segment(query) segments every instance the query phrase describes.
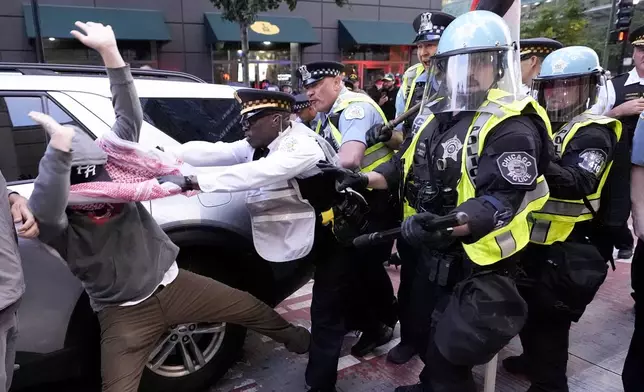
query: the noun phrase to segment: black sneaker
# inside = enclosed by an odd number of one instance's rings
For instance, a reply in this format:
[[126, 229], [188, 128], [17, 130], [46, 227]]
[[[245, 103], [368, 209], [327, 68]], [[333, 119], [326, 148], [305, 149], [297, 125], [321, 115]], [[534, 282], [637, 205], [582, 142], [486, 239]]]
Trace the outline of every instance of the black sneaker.
[[405, 344], [401, 342], [396, 346], [390, 350], [387, 356], [387, 361], [396, 364], [403, 364], [409, 361], [413, 356], [417, 354], [416, 349], [411, 345]]
[[512, 374], [517, 375], [527, 375], [528, 364], [526, 358], [522, 355], [516, 356], [509, 357], [503, 360], [502, 364], [505, 370]]
[[383, 324], [381, 324], [376, 333], [367, 333], [363, 332], [361, 337], [357, 343], [351, 348], [351, 355], [358, 357], [363, 357], [377, 347], [388, 343], [393, 337], [393, 329]]
[[427, 386], [422, 383], [418, 383], [418, 384], [406, 386], [400, 386], [395, 389], [394, 392], [432, 392], [432, 391], [429, 386]]
[[632, 248], [628, 248], [626, 249], [619, 249], [617, 253], [617, 259], [626, 260], [630, 259], [633, 255], [633, 250]]

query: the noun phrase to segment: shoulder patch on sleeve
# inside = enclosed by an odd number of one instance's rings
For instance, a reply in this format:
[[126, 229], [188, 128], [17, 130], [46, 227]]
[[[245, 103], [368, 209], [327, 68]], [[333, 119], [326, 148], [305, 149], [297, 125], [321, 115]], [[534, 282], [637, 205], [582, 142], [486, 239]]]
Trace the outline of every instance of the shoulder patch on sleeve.
[[598, 176], [603, 170], [607, 160], [607, 154], [603, 150], [591, 148], [583, 151], [579, 156], [581, 160], [578, 164], [581, 168]]
[[530, 185], [534, 183], [537, 177], [537, 163], [535, 158], [526, 152], [507, 152], [500, 155], [497, 159], [497, 165], [502, 176], [507, 182], [513, 185]]
[[279, 151], [288, 152], [294, 152], [296, 149], [298, 145], [298, 141], [296, 137], [291, 136], [287, 136], [281, 142], [278, 149]]
[[365, 116], [365, 112], [364, 108], [360, 105], [351, 105], [346, 109], [345, 109], [343, 113], [346, 120], [359, 119], [363, 119]]

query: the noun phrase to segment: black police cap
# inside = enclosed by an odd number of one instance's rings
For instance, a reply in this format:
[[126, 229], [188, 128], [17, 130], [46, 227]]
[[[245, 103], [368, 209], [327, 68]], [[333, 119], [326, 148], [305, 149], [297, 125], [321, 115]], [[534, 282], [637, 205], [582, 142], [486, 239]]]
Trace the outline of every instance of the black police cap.
[[435, 42], [439, 40], [444, 30], [456, 17], [441, 11], [431, 11], [422, 13], [416, 17], [413, 23], [413, 28], [417, 35], [413, 43], [428, 42]]
[[307, 87], [321, 80], [326, 77], [334, 77], [340, 75], [344, 70], [344, 65], [341, 63], [330, 61], [320, 61], [306, 64], [299, 67], [298, 71], [304, 87]]
[[311, 104], [307, 95], [303, 93], [296, 96], [295, 97], [295, 102], [293, 108], [293, 112], [298, 112], [310, 106]]
[[563, 48], [563, 44], [553, 39], [541, 37], [534, 38], [524, 39], [520, 40], [520, 54], [522, 58], [528, 56], [536, 56], [545, 57], [556, 50]]
[[270, 109], [279, 111], [292, 112], [293, 106], [295, 102], [295, 98], [290, 94], [281, 92], [247, 88], [247, 89], [237, 89], [234, 94], [237, 101], [241, 104], [242, 108], [240, 114], [242, 115], [253, 114], [258, 111], [266, 109]]
[[640, 46], [644, 45], [644, 25], [637, 28], [630, 33], [629, 38], [630, 43], [635, 46]]

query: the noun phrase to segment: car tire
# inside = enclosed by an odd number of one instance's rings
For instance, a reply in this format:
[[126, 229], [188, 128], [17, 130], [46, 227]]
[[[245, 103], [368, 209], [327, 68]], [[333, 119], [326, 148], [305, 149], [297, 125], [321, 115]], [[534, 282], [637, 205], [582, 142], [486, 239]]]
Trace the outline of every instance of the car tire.
[[194, 392], [205, 391], [224, 375], [226, 372], [241, 356], [246, 333], [246, 329], [237, 325], [227, 324], [225, 328], [225, 332], [223, 340], [219, 349], [211, 360], [198, 370], [187, 375], [178, 377], [164, 376], [151, 370], [146, 365], [141, 381], [139, 392], [174, 392], [178, 391], [187, 392]]
[[[181, 250], [177, 259], [179, 267], [201, 275], [210, 277], [228, 285], [252, 292], [254, 287], [244, 287], [246, 283], [239, 267], [247, 263], [256, 264], [252, 252], [248, 252], [248, 245], [242, 245], [239, 239], [220, 232], [214, 233], [192, 232], [182, 232], [182, 237], [174, 237], [170, 234], [171, 239], [180, 246]], [[153, 370], [146, 364], [141, 381], [139, 392], [173, 392], [177, 391], [194, 392], [206, 390], [217, 382], [242, 355], [246, 332], [246, 328], [231, 324], [225, 324], [223, 340], [219, 342], [217, 351], [203, 366], [188, 374], [182, 375], [181, 369], [174, 371], [172, 366], [166, 366]], [[230, 268], [230, 264], [215, 261], [219, 259], [233, 261], [236, 268]], [[203, 241], [209, 239], [209, 246], [203, 246]], [[172, 330], [164, 335], [165, 339], [172, 334]], [[190, 242], [181, 241], [182, 238], [190, 238]], [[174, 357], [174, 365], [178, 363], [178, 359]], [[211, 259], [213, 255], [219, 256], [215, 260]], [[204, 357], [208, 358], [205, 352]]]

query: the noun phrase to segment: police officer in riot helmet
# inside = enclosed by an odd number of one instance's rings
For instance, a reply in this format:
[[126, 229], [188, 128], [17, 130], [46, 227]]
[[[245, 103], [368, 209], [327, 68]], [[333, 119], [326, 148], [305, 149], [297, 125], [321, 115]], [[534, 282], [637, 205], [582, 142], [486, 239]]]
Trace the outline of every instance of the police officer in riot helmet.
[[[412, 301], [416, 316], [415, 342], [425, 365], [417, 385], [397, 387], [397, 392], [422, 391], [475, 392], [476, 388], [471, 371], [473, 366], [486, 363], [519, 332], [527, 316], [527, 306], [519, 294], [514, 282], [517, 254], [529, 241], [528, 214], [542, 207], [548, 196], [548, 188], [542, 174], [548, 162], [548, 120], [543, 109], [530, 97], [518, 98], [518, 54], [508, 27], [501, 17], [488, 11], [472, 11], [458, 17], [443, 31], [430, 71], [439, 76], [438, 95], [424, 94], [422, 111], [414, 124], [417, 128], [410, 142], [406, 143], [391, 161], [381, 165], [370, 173], [351, 173], [330, 168], [324, 170], [335, 172], [340, 187], [388, 189], [394, 194], [402, 195], [405, 215], [398, 247], [403, 259], [416, 258], [418, 269], [413, 285]], [[429, 221], [451, 212], [463, 212], [469, 216], [469, 222], [452, 230], [427, 231]]]
[[622, 133], [621, 123], [615, 119], [587, 112], [597, 100], [598, 92], [604, 84], [604, 73], [596, 53], [588, 47], [574, 46], [556, 50], [544, 59], [540, 73], [533, 81], [533, 88], [539, 103], [546, 109], [554, 131], [554, 156], [545, 173], [551, 198], [540, 211], [532, 212], [530, 243], [522, 255], [523, 278], [518, 277], [518, 286], [529, 307], [528, 319], [520, 335], [524, 354], [503, 360], [503, 365], [509, 372], [525, 374], [532, 381], [528, 392], [547, 391], [568, 391], [566, 374], [570, 323], [578, 320], [606, 277], [608, 260], [612, 260], [612, 246], [602, 255], [596, 245], [598, 239], [594, 229], [602, 223], [596, 214], [602, 204], [602, 189], [611, 169], [615, 146]]

